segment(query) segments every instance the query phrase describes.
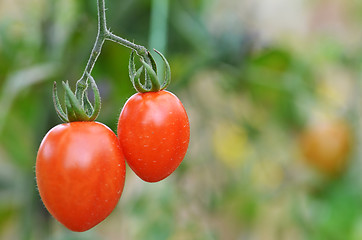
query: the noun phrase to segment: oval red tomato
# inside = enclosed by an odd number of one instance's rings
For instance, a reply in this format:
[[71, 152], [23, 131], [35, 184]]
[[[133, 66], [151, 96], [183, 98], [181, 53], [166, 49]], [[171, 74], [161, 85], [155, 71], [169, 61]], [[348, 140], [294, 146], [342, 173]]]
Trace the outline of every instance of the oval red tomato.
[[185, 155], [188, 147], [190, 134], [189, 121], [185, 110], [179, 99], [173, 94], [167, 91], [158, 91], [160, 92], [137, 93], [132, 96], [126, 103], [120, 115], [118, 123], [118, 137], [127, 162], [133, 171], [143, 180], [149, 182], [157, 182], [167, 177], [179, 166]]
[[107, 127], [101, 123], [93, 122], [73, 122], [59, 125], [50, 130], [43, 139], [38, 152], [36, 163], [36, 178], [39, 192], [45, 206], [52, 215], [60, 222], [72, 231], [86, 231], [99, 223], [107, 217], [115, 207], [122, 193], [125, 179], [125, 160], [116, 135]]

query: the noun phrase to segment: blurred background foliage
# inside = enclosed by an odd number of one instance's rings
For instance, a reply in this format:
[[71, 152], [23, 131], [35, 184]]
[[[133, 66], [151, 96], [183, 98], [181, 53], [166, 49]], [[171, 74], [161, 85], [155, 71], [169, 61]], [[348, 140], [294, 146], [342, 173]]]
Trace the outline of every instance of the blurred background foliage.
[[[362, 1], [322, 0], [314, 1], [290, 0], [136, 0], [106, 0], [108, 25], [113, 32], [150, 49], [155, 48], [166, 54], [172, 68], [172, 82], [169, 89], [181, 99], [189, 115], [191, 126], [191, 139], [188, 153], [178, 170], [168, 179], [156, 184], [144, 183], [128, 170], [123, 195], [116, 209], [106, 220], [90, 231], [83, 233], [71, 233], [48, 215], [36, 190], [34, 167], [37, 149], [46, 132], [60, 122], [53, 108], [51, 93], [53, 81], [69, 80], [73, 87], [83, 71], [95, 38], [96, 30], [96, 0], [0, 0], [0, 239], [80, 239], [84, 240], [97, 239], [262, 239], [355, 240], [362, 239], [362, 162], [361, 139], [362, 107], [361, 103]], [[102, 110], [98, 120], [106, 124], [115, 131], [117, 118], [125, 101], [135, 92], [129, 80], [127, 67], [130, 50], [107, 41], [92, 73], [100, 88], [102, 99]]]

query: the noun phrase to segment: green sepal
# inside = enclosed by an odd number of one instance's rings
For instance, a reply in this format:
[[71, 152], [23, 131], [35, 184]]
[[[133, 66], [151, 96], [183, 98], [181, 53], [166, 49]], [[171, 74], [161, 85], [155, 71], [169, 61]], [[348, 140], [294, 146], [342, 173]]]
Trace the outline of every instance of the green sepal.
[[165, 78], [163, 82], [162, 83], [160, 91], [161, 90], [162, 90], [166, 89], [169, 84], [170, 84], [171, 78], [171, 69], [169, 64], [167, 60], [161, 52], [160, 52], [155, 49], [153, 49], [162, 59], [165, 65]]
[[[65, 83], [63, 81], [63, 86], [65, 90], [65, 94], [69, 101], [71, 110], [73, 111], [77, 121], [88, 121], [89, 118], [85, 111], [82, 107], [79, 101], [75, 95], [71, 90], [68, 83], [69, 82]], [[69, 114], [68, 112], [68, 116], [69, 118]], [[71, 120], [70, 118], [69, 120]], [[67, 107], [68, 109], [68, 106]]]
[[148, 74], [146, 69], [145, 68], [144, 77], [145, 75], [145, 80], [144, 85], [146, 89], [151, 89], [152, 87], [152, 82], [149, 75]]
[[94, 110], [92, 104], [91, 104], [87, 94], [86, 93], [83, 97], [83, 107], [85, 112], [88, 116], [92, 114]]
[[56, 112], [58, 116], [61, 120], [65, 122], [69, 122], [69, 121], [61, 106], [58, 96], [57, 91], [56, 82], [54, 82], [53, 87], [53, 101]]
[[[93, 108], [89, 100], [87, 93], [88, 83], [87, 78], [85, 82], [78, 82], [76, 88], [75, 95], [82, 107], [87, 115], [89, 115], [93, 112]], [[87, 74], [86, 72], [85, 74]]]
[[142, 93], [149, 92], [149, 91], [140, 81], [140, 77], [142, 73], [143, 69], [143, 66], [139, 68], [136, 73], [134, 77], [133, 84], [134, 87], [137, 91]]
[[141, 58], [141, 63], [142, 63], [146, 71], [145, 71], [147, 76], [148, 76], [151, 82], [150, 90], [149, 91], [155, 92], [160, 90], [160, 83], [158, 79], [158, 77], [156, 73], [149, 64], [148, 64], [142, 59]]
[[[142, 58], [141, 56], [140, 60], [143, 66], [136, 71], [136, 67], [134, 61], [135, 55], [134, 51], [131, 52], [129, 62], [129, 75], [132, 83], [135, 89], [139, 92], [145, 93], [146, 92], [156, 92], [164, 89], [170, 84], [171, 76], [171, 69], [169, 64], [165, 57], [158, 51], [154, 49], [157, 54], [161, 56], [162, 59], [165, 64], [165, 78], [161, 83], [159, 77], [157, 74], [157, 67], [154, 59], [151, 54], [147, 51], [146, 56], [147, 54], [147, 59]], [[145, 73], [145, 80], [143, 85], [141, 82], [140, 77], [144, 69]]]
[[[146, 89], [150, 89], [150, 91], [158, 91], [157, 87], [154, 86], [154, 80], [153, 80], [151, 75], [149, 75], [153, 73], [148, 74], [150, 73], [149, 72], [148, 68], [145, 68], [145, 83]], [[147, 55], [147, 59], [141, 58], [141, 63], [142, 61], [142, 60], [146, 63], [152, 67], [152, 72], [153, 70], [156, 74], [157, 77], [157, 68], [156, 63], [153, 57], [148, 50], [146, 54]]]
[[130, 56], [129, 63], [129, 76], [132, 83], [134, 87], [138, 92], [143, 92], [141, 93], [147, 92], [149, 91], [146, 86], [143, 85], [140, 81], [140, 77], [142, 73], [143, 69], [143, 66], [142, 66], [136, 71], [134, 60], [135, 54], [134, 56], [134, 51], [132, 51]]
[[[71, 105], [70, 100], [68, 94], [67, 95], [65, 88], [64, 91], [64, 99], [66, 108], [66, 112], [68, 119], [69, 122], [73, 122], [76, 121], [76, 116], [74, 111]], [[64, 88], [64, 85], [69, 85], [67, 80], [66, 84], [65, 82], [62, 82]]]
[[83, 103], [84, 95], [86, 90], [88, 86], [87, 82], [86, 81], [84, 82], [80, 82], [78, 81], [76, 86], [75, 95], [79, 102], [82, 103]]
[[153, 57], [149, 51], [147, 51], [147, 55], [150, 60], [150, 61], [152, 68], [155, 72], [157, 75], [157, 66], [155, 61]]
[[[94, 108], [91, 109], [93, 109], [92, 114], [88, 119], [88, 121], [94, 121], [98, 116], [100, 111], [101, 105], [101, 100], [99, 90], [96, 84], [94, 79], [90, 74], [86, 73], [90, 81], [90, 83], [94, 93]], [[88, 97], [87, 98], [88, 100]]]
[[129, 76], [133, 84], [133, 82], [136, 74], [136, 70], [134, 62], [134, 51], [132, 51], [130, 56], [129, 63]]

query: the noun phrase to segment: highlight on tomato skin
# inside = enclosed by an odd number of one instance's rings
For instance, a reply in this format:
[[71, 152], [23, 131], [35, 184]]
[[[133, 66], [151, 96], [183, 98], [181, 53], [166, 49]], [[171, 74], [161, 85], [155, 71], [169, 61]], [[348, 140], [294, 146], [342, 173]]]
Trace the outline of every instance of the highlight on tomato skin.
[[187, 151], [190, 135], [190, 128], [187, 114], [180, 100], [173, 94], [164, 90], [159, 92], [137, 93], [128, 99], [121, 112], [118, 123], [118, 137], [127, 162], [131, 169], [143, 180], [147, 182], [157, 182], [163, 180], [175, 171], [182, 161]]
[[348, 158], [352, 148], [353, 140], [351, 130], [347, 123], [341, 120], [335, 120], [331, 121], [324, 121], [307, 127], [301, 135], [300, 138], [300, 146], [301, 152], [306, 162], [324, 174], [330, 177], [335, 177], [340, 175], [345, 169], [348, 162]]
[[106, 126], [97, 122], [72, 122], [58, 125], [50, 130], [43, 139], [38, 152], [36, 162], [36, 179], [39, 192], [42, 200], [45, 206], [51, 215], [66, 227], [72, 231], [81, 232], [86, 231], [103, 221], [113, 210], [118, 202], [123, 190], [125, 178], [125, 160], [116, 135]]

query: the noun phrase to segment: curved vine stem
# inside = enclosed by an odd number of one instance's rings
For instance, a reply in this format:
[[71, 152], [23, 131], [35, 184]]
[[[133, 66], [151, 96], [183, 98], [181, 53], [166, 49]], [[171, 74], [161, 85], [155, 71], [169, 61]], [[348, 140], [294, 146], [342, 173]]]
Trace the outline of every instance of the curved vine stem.
[[81, 78], [77, 81], [75, 94], [81, 103], [85, 102], [83, 100], [83, 99], [85, 91], [87, 87], [87, 81], [88, 77], [87, 73], [90, 74], [95, 64], [95, 63], [101, 52], [102, 47], [105, 40], [105, 36], [107, 31], [106, 22], [105, 8], [105, 4], [104, 0], [97, 0], [98, 18], [98, 30], [96, 40], [91, 53], [85, 69]]
[[76, 95], [80, 102], [83, 102], [84, 93], [87, 87], [88, 74], [90, 74], [94, 66], [96, 61], [100, 54], [105, 40], [109, 40], [117, 43], [134, 50], [137, 54], [143, 58], [146, 62], [151, 64], [152, 62], [149, 57], [149, 53], [147, 49], [143, 46], [135, 44], [121, 37], [114, 34], [108, 30], [106, 21], [106, 17], [105, 10], [106, 12], [105, 4], [105, 0], [97, 0], [98, 18], [98, 30], [97, 37], [85, 69], [81, 78], [77, 82]]
[[[105, 0], [97, 0], [98, 26], [97, 36], [92, 50], [86, 66], [81, 78], [77, 81], [75, 95], [81, 105], [85, 110], [87, 114], [93, 112], [92, 106], [90, 102], [86, 93], [88, 86], [88, 79], [97, 60], [101, 52], [105, 40], [109, 40], [134, 50], [137, 55], [141, 57], [141, 62], [147, 64], [144, 70], [146, 79], [145, 84], [148, 88], [153, 89], [153, 82], [156, 75], [158, 84], [159, 82], [157, 75], [157, 69], [155, 61], [149, 51], [144, 46], [138, 45], [127, 40], [119, 36], [114, 34], [107, 28], [106, 15]], [[146, 67], [150, 65], [150, 68]]]
[[137, 54], [138, 55], [142, 57], [146, 60], [148, 59], [148, 50], [143, 46], [135, 44], [129, 41], [118, 36], [107, 30], [106, 39], [115, 42], [131, 49], [135, 50]]
[[[80, 79], [77, 81], [75, 93], [73, 93], [67, 81], [62, 83], [65, 90], [65, 110], [64, 112], [57, 96], [56, 84], [53, 88], [53, 99], [56, 111], [61, 119], [66, 122], [79, 121], [94, 121], [99, 114], [101, 101], [99, 92], [95, 82], [91, 75], [91, 72], [101, 52], [105, 40], [110, 40], [129, 48], [133, 50], [131, 56], [130, 69], [130, 77], [137, 91], [144, 92], [164, 90], [163, 89], [169, 84], [170, 68], [166, 68], [166, 78], [164, 81], [160, 81], [157, 71], [156, 63], [149, 51], [143, 46], [135, 44], [112, 33], [108, 30], [106, 22], [106, 15], [105, 0], [97, 0], [98, 26], [96, 39], [85, 69]], [[88, 79], [95, 94], [94, 107], [89, 100], [87, 91], [88, 87]], [[136, 71], [134, 63], [133, 51], [138, 55], [143, 66]], [[139, 78], [143, 70], [145, 74], [145, 78], [144, 85], [141, 84]], [[162, 54], [155, 50], [161, 57], [167, 66], [169, 66]]]

